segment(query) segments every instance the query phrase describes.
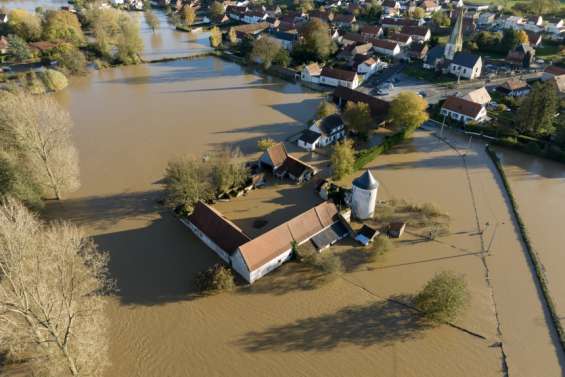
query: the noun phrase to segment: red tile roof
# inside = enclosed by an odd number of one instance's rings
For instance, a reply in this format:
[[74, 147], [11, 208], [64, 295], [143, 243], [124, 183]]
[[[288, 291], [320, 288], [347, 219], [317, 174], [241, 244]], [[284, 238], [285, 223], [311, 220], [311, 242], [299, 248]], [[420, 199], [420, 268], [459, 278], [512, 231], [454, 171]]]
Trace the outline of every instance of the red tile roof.
[[450, 111], [465, 115], [470, 117], [475, 118], [483, 108], [481, 104], [477, 103], [464, 99], [460, 97], [450, 96], [445, 101], [442, 107]]

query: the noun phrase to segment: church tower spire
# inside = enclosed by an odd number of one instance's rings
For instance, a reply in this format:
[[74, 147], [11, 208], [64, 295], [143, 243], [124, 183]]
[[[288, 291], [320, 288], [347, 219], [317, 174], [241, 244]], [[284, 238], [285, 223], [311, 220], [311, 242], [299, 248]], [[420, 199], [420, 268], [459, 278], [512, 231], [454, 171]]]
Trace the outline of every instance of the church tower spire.
[[463, 17], [464, 11], [463, 7], [457, 9], [458, 16], [456, 22], [452, 31], [448, 42], [445, 47], [444, 53], [444, 57], [448, 60], [453, 60], [456, 52], [462, 51], [463, 43]]

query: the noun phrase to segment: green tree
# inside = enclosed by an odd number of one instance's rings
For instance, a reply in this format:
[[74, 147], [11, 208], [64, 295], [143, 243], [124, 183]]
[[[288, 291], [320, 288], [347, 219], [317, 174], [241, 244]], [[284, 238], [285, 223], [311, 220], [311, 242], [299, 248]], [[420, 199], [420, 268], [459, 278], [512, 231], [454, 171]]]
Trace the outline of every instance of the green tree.
[[222, 41], [222, 35], [221, 30], [217, 27], [215, 26], [211, 28], [210, 33], [210, 43], [213, 48], [217, 48], [221, 45]]
[[515, 29], [508, 28], [503, 31], [503, 34], [501, 42], [501, 47], [502, 51], [509, 51], [514, 49], [520, 42], [519, 38], [518, 37], [518, 33]]
[[100, 8], [94, 7], [85, 11], [85, 16], [94, 37], [94, 45], [100, 54], [109, 60], [121, 32], [120, 25], [120, 11], [113, 8]]
[[210, 19], [214, 21], [214, 22], [218, 22], [222, 18], [225, 13], [225, 10], [223, 4], [217, 1], [213, 1], [210, 6], [209, 10], [210, 14]]
[[8, 24], [12, 33], [17, 35], [22, 38], [27, 42], [39, 40], [42, 34], [41, 19], [37, 15], [21, 9], [15, 9], [10, 12]]
[[432, 14], [432, 19], [435, 24], [441, 27], [448, 27], [452, 24], [450, 19], [445, 12], [441, 11], [437, 11]]
[[288, 67], [291, 61], [291, 58], [288, 52], [285, 48], [280, 48], [273, 60], [273, 63], [280, 66], [284, 67]]
[[146, 10], [144, 13], [145, 20], [150, 29], [154, 32], [155, 32], [155, 30], [159, 28], [160, 23], [158, 18], [154, 12], [150, 10]]
[[241, 187], [249, 178], [249, 171], [245, 165], [243, 158], [239, 149], [224, 148], [213, 152], [208, 162], [210, 168], [212, 189], [217, 196], [228, 192], [233, 189]]
[[183, 20], [185, 24], [186, 25], [190, 27], [194, 22], [196, 18], [196, 13], [195, 9], [191, 6], [186, 4], [183, 8]]
[[393, 126], [393, 127], [406, 129], [410, 131], [414, 130], [419, 127], [429, 118], [427, 111], [428, 103], [421, 97], [413, 92], [401, 92], [391, 103], [388, 116]]
[[369, 262], [375, 262], [378, 258], [378, 257], [383, 255], [387, 253], [388, 251], [392, 249], [393, 245], [391, 241], [387, 236], [383, 235], [379, 235], [367, 249], [369, 257]]
[[184, 157], [169, 162], [165, 174], [165, 184], [167, 195], [166, 202], [168, 206], [185, 213], [190, 213], [196, 203], [201, 200], [206, 201], [213, 199], [214, 195], [213, 188], [211, 182], [211, 173], [209, 167], [203, 161], [188, 157]]
[[78, 46], [84, 43], [85, 39], [79, 20], [75, 14], [67, 11], [50, 11], [46, 11], [43, 30], [43, 38], [53, 42], [63, 42], [73, 44], [74, 46]]
[[64, 43], [59, 45], [53, 49], [49, 53], [49, 58], [54, 61], [58, 62], [59, 65], [58, 68], [71, 74], [82, 74], [86, 72], [86, 68], [87, 62], [85, 56], [75, 45]]
[[361, 137], [365, 139], [368, 137], [368, 133], [373, 122], [368, 104], [361, 102], [357, 103], [353, 102], [348, 102], [342, 116], [345, 124], [348, 130], [357, 133]]
[[32, 53], [28, 45], [25, 40], [17, 35], [9, 35], [7, 39], [8, 41], [8, 53], [13, 57], [16, 62], [22, 62], [32, 57]]
[[257, 63], [261, 63], [263, 67], [267, 69], [271, 66], [274, 59], [282, 47], [279, 42], [274, 39], [270, 37], [265, 36], [261, 38], [254, 41], [250, 57], [251, 60]]
[[59, 91], [63, 89], [68, 86], [68, 82], [67, 78], [64, 74], [59, 71], [51, 69], [46, 69], [43, 73], [42, 78], [45, 83], [46, 88], [51, 91]]
[[527, 33], [523, 30], [519, 30], [516, 36], [519, 44], [529, 44], [529, 38]]
[[411, 15], [414, 19], [422, 19], [424, 18], [426, 13], [424, 9], [420, 7], [416, 7], [413, 11]]
[[558, 100], [555, 86], [550, 80], [542, 84], [535, 84], [531, 92], [523, 101], [518, 110], [517, 117], [517, 127], [522, 132], [527, 131], [538, 135], [551, 134], [554, 130], [554, 124], [555, 117], [558, 107]]
[[326, 101], [327, 100], [322, 100], [319, 105], [316, 111], [316, 119], [321, 119], [333, 114], [337, 113], [338, 110], [336, 105], [332, 102]]
[[200, 273], [196, 276], [195, 283], [199, 290], [203, 292], [218, 292], [231, 290], [235, 287], [235, 283], [232, 271], [227, 267], [220, 264], [215, 264], [215, 265]]
[[276, 141], [270, 138], [262, 138], [258, 140], [257, 145], [257, 146], [260, 151], [265, 151], [271, 147], [276, 144]]
[[296, 44], [293, 51], [293, 55], [301, 62], [314, 61], [325, 61], [335, 48], [332, 41], [328, 25], [318, 18], [311, 18], [304, 26], [302, 30], [303, 38], [300, 43]]
[[470, 295], [468, 291], [466, 282], [463, 276], [454, 273], [450, 271], [442, 271], [434, 276], [417, 295], [414, 301], [416, 307], [423, 312], [428, 319], [434, 322], [442, 322], [455, 320], [469, 304]]
[[231, 44], [236, 44], [237, 42], [237, 35], [236, 31], [232, 26], [229, 30], [228, 34], [228, 38]]
[[560, 6], [559, 0], [529, 0], [532, 2], [528, 5], [534, 15], [544, 15], [551, 12], [558, 10]]
[[332, 175], [334, 179], [339, 180], [344, 177], [354, 172], [355, 152], [353, 146], [353, 142], [350, 140], [343, 140], [342, 142], [338, 142], [334, 147], [331, 157]]

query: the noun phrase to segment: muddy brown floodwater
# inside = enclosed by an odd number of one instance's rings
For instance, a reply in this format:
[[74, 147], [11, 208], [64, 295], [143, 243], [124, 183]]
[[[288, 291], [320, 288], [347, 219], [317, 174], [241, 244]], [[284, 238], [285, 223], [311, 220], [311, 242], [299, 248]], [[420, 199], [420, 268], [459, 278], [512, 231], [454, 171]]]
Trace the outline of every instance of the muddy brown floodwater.
[[550, 291], [555, 303], [558, 316], [565, 321], [565, 274], [563, 270], [565, 266], [565, 233], [562, 228], [565, 221], [565, 165], [556, 162], [518, 153], [501, 148], [496, 151], [501, 158], [510, 184], [519, 206], [519, 211], [525, 223], [534, 249], [540, 258], [547, 276]]

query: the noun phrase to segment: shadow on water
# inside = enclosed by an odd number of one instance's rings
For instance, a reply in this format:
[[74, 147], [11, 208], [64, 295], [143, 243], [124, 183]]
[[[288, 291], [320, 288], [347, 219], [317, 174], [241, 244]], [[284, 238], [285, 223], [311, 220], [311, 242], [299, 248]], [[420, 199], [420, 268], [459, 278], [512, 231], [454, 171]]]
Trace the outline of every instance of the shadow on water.
[[[76, 224], [87, 226], [95, 243], [110, 256], [109, 269], [118, 289], [117, 295], [123, 304], [154, 305], [200, 297], [193, 282], [196, 273], [222, 261], [212, 252], [167, 210], [156, 202], [163, 196], [161, 191], [144, 192], [127, 193], [102, 197], [91, 197], [68, 200], [50, 205], [46, 212], [49, 218], [64, 218]], [[105, 233], [110, 229], [121, 229], [110, 233]]]
[[249, 352], [274, 351], [290, 352], [303, 351], [329, 351], [339, 346], [348, 344], [363, 347], [367, 347], [380, 344], [386, 345], [399, 341], [405, 341], [418, 338], [430, 325], [419, 315], [413, 310], [390, 301], [379, 301], [368, 305], [347, 307], [334, 313], [299, 320], [285, 325], [272, 327], [263, 331], [253, 332], [248, 333], [235, 343]]
[[109, 267], [111, 275], [116, 281], [118, 290], [117, 294], [123, 304], [128, 305], [155, 305], [193, 299], [201, 296], [193, 282], [197, 273], [222, 261], [201, 242], [183, 225], [169, 213], [161, 213], [159, 218], [146, 227], [142, 228], [94, 236], [94, 240], [102, 250], [106, 250], [110, 255], [110, 262]]

